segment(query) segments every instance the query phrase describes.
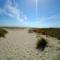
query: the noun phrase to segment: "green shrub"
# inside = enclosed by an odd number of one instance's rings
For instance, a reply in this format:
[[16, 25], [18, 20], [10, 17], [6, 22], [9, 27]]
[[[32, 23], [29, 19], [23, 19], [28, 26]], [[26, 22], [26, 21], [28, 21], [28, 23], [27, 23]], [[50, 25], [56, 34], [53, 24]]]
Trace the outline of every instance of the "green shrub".
[[7, 35], [8, 31], [4, 29], [0, 29], [0, 37], [5, 37], [5, 35], [6, 33]]
[[37, 44], [36, 49], [43, 51], [47, 45], [47, 41], [46, 40], [42, 38], [41, 40], [38, 40]]

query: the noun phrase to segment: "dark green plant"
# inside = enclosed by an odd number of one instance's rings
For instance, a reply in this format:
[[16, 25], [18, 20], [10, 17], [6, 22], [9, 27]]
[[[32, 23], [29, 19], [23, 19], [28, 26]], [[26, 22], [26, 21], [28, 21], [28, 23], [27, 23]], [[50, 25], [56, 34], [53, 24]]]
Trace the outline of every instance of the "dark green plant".
[[42, 39], [37, 42], [36, 50], [37, 49], [43, 51], [47, 45], [47, 41], [46, 40], [42, 38]]
[[8, 31], [4, 29], [0, 29], [0, 37], [5, 37], [5, 36], [8, 32]]

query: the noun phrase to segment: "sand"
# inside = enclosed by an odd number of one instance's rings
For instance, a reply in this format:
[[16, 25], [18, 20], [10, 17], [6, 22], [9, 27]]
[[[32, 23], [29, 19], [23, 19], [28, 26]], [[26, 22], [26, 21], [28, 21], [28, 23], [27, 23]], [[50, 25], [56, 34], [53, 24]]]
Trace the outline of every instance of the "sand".
[[[45, 35], [40, 35], [40, 38], [42, 38], [42, 37], [46, 39], [48, 42], [48, 46], [50, 47], [46, 47], [44, 51], [42, 52], [37, 50], [36, 47], [37, 40], [36, 35], [35, 33], [28, 33], [28, 29], [14, 29], [16, 30], [11, 29], [7, 29], [8, 31], [8, 33], [5, 38], [0, 38], [0, 60], [54, 60], [52, 59], [60, 60], [60, 56], [59, 58], [60, 54], [60, 50], [57, 49], [60, 48], [60, 42], [59, 44], [60, 41], [55, 38], [49, 37], [50, 36], [46, 37]], [[59, 57], [58, 59], [56, 58]]]

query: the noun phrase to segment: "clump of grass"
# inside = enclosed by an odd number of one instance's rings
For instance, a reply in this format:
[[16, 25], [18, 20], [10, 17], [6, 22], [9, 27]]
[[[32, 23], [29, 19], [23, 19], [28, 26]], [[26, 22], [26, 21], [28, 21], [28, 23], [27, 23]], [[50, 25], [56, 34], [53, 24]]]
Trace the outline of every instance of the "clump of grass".
[[33, 33], [33, 31], [34, 30], [30, 29], [29, 28], [28, 33]]
[[44, 50], [47, 45], [47, 41], [46, 40], [42, 38], [41, 40], [38, 40], [37, 44], [36, 49], [43, 51], [44, 51]]
[[5, 35], [6, 33], [7, 35], [8, 31], [4, 29], [0, 29], [0, 37], [5, 37]]

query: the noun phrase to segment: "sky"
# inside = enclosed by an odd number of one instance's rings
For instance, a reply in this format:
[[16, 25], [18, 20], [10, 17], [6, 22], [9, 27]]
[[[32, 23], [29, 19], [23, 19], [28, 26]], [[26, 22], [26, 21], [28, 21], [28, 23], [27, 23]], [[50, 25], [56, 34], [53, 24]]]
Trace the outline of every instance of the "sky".
[[44, 27], [42, 28], [49, 27], [59, 27], [60, 29], [60, 0], [0, 0], [0, 26], [13, 26], [22, 27], [20, 26], [25, 27], [35, 27], [38, 28], [36, 27], [41, 28]]

